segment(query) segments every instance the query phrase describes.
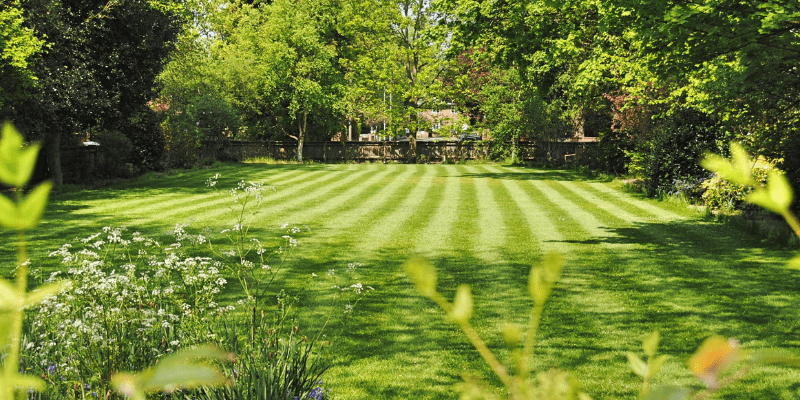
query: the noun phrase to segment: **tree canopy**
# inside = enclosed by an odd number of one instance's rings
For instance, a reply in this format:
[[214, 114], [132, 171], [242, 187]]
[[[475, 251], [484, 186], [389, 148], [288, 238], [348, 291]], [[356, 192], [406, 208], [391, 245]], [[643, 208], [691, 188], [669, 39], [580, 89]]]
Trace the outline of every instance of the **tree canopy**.
[[[762, 154], [784, 160], [787, 170], [797, 157], [800, 97], [800, 4], [776, 0], [702, 0], [693, 2], [644, 0], [522, 0], [272, 0], [111, 1], [26, 0], [7, 3], [1, 10], [0, 106], [5, 117], [17, 120], [32, 137], [46, 137], [46, 132], [61, 131], [45, 141], [58, 144], [58, 138], [90, 128], [123, 132], [136, 149], [131, 160], [142, 165], [154, 165], [162, 147], [196, 149], [205, 141], [220, 142], [231, 138], [297, 140], [299, 150], [306, 139], [350, 138], [363, 123], [386, 126], [385, 136], [408, 134], [413, 150], [418, 131], [433, 129], [421, 114], [444, 107], [457, 109], [472, 130], [479, 129], [498, 144], [524, 140], [561, 140], [576, 136], [598, 136], [616, 149], [605, 155], [630, 165], [657, 140], [670, 140], [662, 128], [679, 124], [682, 115], [709, 128], [676, 130], [686, 137], [699, 130], [708, 138], [738, 138]], [[146, 105], [162, 111], [164, 140], [156, 117]], [[625, 169], [600, 161], [614, 172]]]

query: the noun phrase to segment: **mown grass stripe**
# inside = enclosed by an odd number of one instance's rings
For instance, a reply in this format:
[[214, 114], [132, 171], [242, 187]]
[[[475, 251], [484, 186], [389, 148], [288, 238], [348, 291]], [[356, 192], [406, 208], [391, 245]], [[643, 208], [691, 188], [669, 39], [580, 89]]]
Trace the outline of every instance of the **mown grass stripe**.
[[584, 202], [593, 206], [600, 210], [604, 211], [621, 222], [633, 223], [645, 220], [640, 214], [636, 215], [612, 203], [605, 201], [592, 192], [582, 188], [575, 182], [562, 181], [558, 183], [566, 190], [570, 192], [579, 198]]
[[309, 221], [322, 230], [321, 234], [327, 238], [331, 236], [342, 237], [340, 230], [345, 230], [356, 235], [364, 226], [368, 226], [371, 213], [384, 207], [385, 203], [389, 201], [402, 185], [415, 171], [405, 168], [398, 168], [394, 166], [386, 166], [383, 173], [378, 176], [378, 180], [367, 186], [363, 186], [362, 190], [351, 197], [349, 201], [332, 216], [321, 221]]
[[452, 255], [454, 250], [448, 246], [448, 237], [453, 231], [453, 225], [457, 222], [459, 211], [457, 207], [460, 196], [460, 186], [459, 181], [451, 176], [451, 172], [455, 172], [451, 166], [439, 166], [435, 168], [439, 176], [434, 184], [441, 186], [441, 198], [434, 204], [426, 205], [433, 211], [431, 219], [424, 231], [419, 235], [424, 239], [417, 243], [415, 252], [430, 258]]
[[[199, 201], [203, 202], [207, 199], [215, 196], [214, 190], [210, 188], [205, 189], [206, 193], [196, 190], [186, 190], [176, 187], [162, 189], [154, 196], [151, 189], [146, 197], [138, 194], [141, 190], [139, 185], [147, 185], [148, 181], [138, 184], [134, 181], [131, 187], [121, 190], [110, 190], [104, 193], [105, 198], [95, 200], [81, 201], [82, 205], [89, 206], [84, 210], [77, 210], [76, 214], [87, 214], [98, 215], [107, 213], [111, 215], [117, 215], [121, 212], [125, 214], [128, 220], [136, 217], [136, 213], [147, 216], [147, 212], [138, 212], [142, 209], [150, 209], [156, 204], [164, 208], [170, 208], [174, 205], [189, 201]], [[236, 184], [230, 179], [226, 179], [223, 175], [223, 185], [231, 186]], [[278, 176], [282, 176], [288, 174], [293, 175], [296, 171], [282, 171]], [[215, 175], [209, 171], [208, 178]], [[251, 179], [252, 182], [259, 179]], [[198, 200], [197, 196], [201, 196]]]
[[[196, 194], [183, 194], [182, 198], [172, 199], [172, 195], [167, 196], [170, 200], [163, 201], [162, 195], [151, 196], [147, 198], [145, 202], [136, 202], [132, 203], [125, 201], [118, 202], [118, 208], [116, 212], [111, 212], [117, 224], [126, 224], [136, 220], [138, 225], [153, 225], [163, 221], [180, 221], [174, 223], [185, 223], [191, 220], [193, 224], [204, 225], [226, 214], [233, 214], [234, 212], [231, 207], [235, 206], [227, 192], [230, 185], [236, 185], [232, 182], [226, 181], [217, 185], [222, 188], [218, 192], [211, 188], [206, 189], [208, 193]], [[274, 193], [270, 190], [266, 191], [264, 203], [276, 202], [280, 198], [287, 197], [293, 192], [299, 191], [308, 186], [316, 184], [323, 180], [330, 181], [330, 175], [320, 171], [316, 171], [306, 178], [306, 182], [296, 187], [288, 193]], [[106, 208], [102, 206], [87, 208], [87, 212], [94, 214], [103, 212]], [[307, 180], [316, 175], [316, 179]]]
[[[331, 192], [348, 184], [358, 179], [369, 171], [364, 170], [352, 174], [341, 171], [337, 171], [321, 176], [322, 179], [314, 179], [303, 184], [287, 190], [264, 194], [263, 209], [269, 209], [269, 213], [261, 213], [260, 224], [265, 227], [276, 226], [286, 221], [281, 216], [315, 203], [324, 198]], [[203, 221], [213, 219], [228, 212], [228, 208], [219, 206], [232, 205], [230, 198], [222, 198], [227, 204], [219, 202], [208, 203], [196, 208], [189, 210], [196, 219]], [[188, 210], [184, 209], [175, 212], [184, 212]]]
[[687, 217], [665, 209], [654, 204], [649, 200], [642, 200], [636, 199], [629, 195], [621, 191], [615, 189], [604, 183], [596, 182], [586, 182], [585, 184], [593, 188], [598, 191], [609, 195], [609, 198], [615, 201], [625, 203], [649, 213], [659, 220], [666, 221], [675, 221], [686, 220]]
[[624, 201], [619, 199], [623, 193], [612, 194], [598, 189], [599, 186], [593, 185], [589, 182], [581, 181], [572, 182], [580, 191], [580, 193], [585, 193], [586, 196], [590, 196], [606, 203], [606, 207], [613, 209], [620, 210], [635, 217], [633, 218], [640, 221], [649, 220], [656, 220], [658, 217], [645, 209], [638, 207], [632, 202]]
[[367, 195], [363, 194], [378, 182], [384, 181], [384, 179], [393, 172], [385, 168], [378, 168], [375, 167], [364, 170], [367, 176], [360, 175], [355, 179], [349, 181], [343, 182], [342, 186], [333, 189], [319, 201], [315, 202], [315, 207], [295, 208], [288, 212], [283, 213], [278, 219], [282, 218], [286, 221], [290, 221], [295, 224], [304, 224], [319, 225], [333, 218], [341, 208], [346, 206], [350, 203], [354, 203], [357, 198], [362, 202]]
[[475, 178], [474, 183], [476, 193], [478, 218], [476, 222], [478, 234], [476, 239], [474, 252], [477, 257], [485, 262], [490, 262], [498, 260], [502, 258], [502, 244], [506, 242], [507, 228], [503, 220], [503, 216], [499, 210], [499, 205], [491, 188], [490, 188], [486, 174], [480, 174], [480, 169], [476, 167], [465, 167], [465, 171], [474, 174], [478, 173], [479, 177]]
[[[607, 230], [603, 229], [603, 225], [601, 221], [591, 213], [587, 211], [587, 204], [578, 204], [570, 200], [553, 187], [556, 183], [552, 181], [530, 181], [531, 185], [541, 192], [544, 196], [556, 206], [562, 209], [565, 215], [569, 215], [576, 225], [581, 227], [590, 237], [607, 237], [611, 235]], [[568, 235], [567, 239], [571, 239]]]
[[383, 217], [383, 223], [375, 225], [364, 234], [365, 241], [359, 242], [356, 246], [362, 253], [370, 254], [382, 249], [398, 247], [413, 249], [416, 245], [418, 239], [411, 234], [415, 225], [412, 221], [419, 212], [419, 207], [426, 204], [425, 196], [433, 185], [434, 177], [430, 169], [423, 165], [409, 166], [417, 172], [409, 183], [413, 184], [393, 202], [397, 205]]
[[[509, 199], [515, 202], [522, 215], [529, 229], [531, 240], [536, 242], [538, 248], [544, 253], [555, 251], [563, 253], [568, 253], [569, 246], [563, 242], [563, 236], [559, 231], [551, 216], [541, 207], [539, 203], [533, 201], [529, 193], [524, 192], [521, 181], [502, 179], [500, 181], [508, 193]], [[505, 171], [495, 166], [492, 170], [498, 174]]]

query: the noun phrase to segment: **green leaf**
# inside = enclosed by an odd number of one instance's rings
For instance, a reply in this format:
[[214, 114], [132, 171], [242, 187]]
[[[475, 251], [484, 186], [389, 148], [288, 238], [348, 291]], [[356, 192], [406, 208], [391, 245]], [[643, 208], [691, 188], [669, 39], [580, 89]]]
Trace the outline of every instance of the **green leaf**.
[[23, 138], [13, 126], [9, 123], [5, 123], [3, 127], [3, 135], [0, 141], [0, 182], [13, 187], [20, 188], [24, 186], [29, 180], [35, 166], [36, 160], [39, 150], [39, 145], [32, 145], [27, 147], [23, 147]]
[[733, 179], [732, 182], [748, 185], [747, 181], [752, 183], [752, 161], [744, 148], [740, 143], [732, 142], [730, 146], [730, 149], [732, 157], [731, 161], [734, 171], [743, 182], [737, 182]]
[[745, 197], [745, 200], [750, 203], [760, 206], [766, 209], [777, 213], [781, 213], [783, 211], [773, 200], [770, 196], [767, 190], [763, 188], [760, 188]]
[[508, 323], [503, 326], [502, 330], [502, 334], [505, 342], [510, 348], [514, 348], [520, 344], [522, 340], [522, 332], [521, 328], [513, 324]]
[[25, 299], [24, 305], [25, 307], [37, 304], [46, 298], [57, 295], [66, 285], [68, 281], [60, 281], [62, 282], [57, 282], [44, 286], [40, 287], [35, 290], [28, 293]]
[[780, 171], [771, 171], [768, 177], [768, 182], [766, 188], [759, 188], [746, 197], [746, 201], [762, 207], [779, 214], [783, 214], [787, 212], [793, 199], [792, 189], [786, 177]]
[[7, 228], [12, 229], [16, 229], [17, 211], [16, 204], [9, 199], [5, 195], [0, 194], [0, 225]]
[[784, 351], [772, 349], [766, 349], [764, 350], [760, 350], [753, 352], [750, 356], [750, 361], [755, 364], [766, 365], [779, 365], [793, 367], [800, 367], [800, 357], [794, 355], [788, 354]]
[[660, 333], [656, 330], [651, 333], [648, 337], [644, 339], [643, 343], [643, 347], [644, 353], [647, 357], [651, 358], [655, 356], [660, 340]]
[[535, 267], [531, 269], [528, 284], [528, 290], [531, 297], [538, 306], [543, 305], [549, 297], [554, 284], [560, 277], [564, 262], [563, 257], [557, 253], [550, 253], [545, 256], [542, 267], [537, 268]]
[[45, 382], [39, 378], [33, 376], [25, 375], [16, 375], [11, 379], [12, 383], [16, 388], [21, 389], [32, 389], [38, 391], [43, 391], [45, 388]]
[[147, 369], [139, 374], [123, 373], [117, 373], [112, 376], [111, 382], [115, 389], [127, 397], [137, 400], [145, 400], [147, 392], [157, 391], [172, 392], [178, 389], [188, 389], [209, 386], [215, 386], [229, 383], [228, 379], [217, 368], [212, 365], [201, 363], [198, 359], [211, 359], [219, 361], [229, 361], [233, 359], [233, 355], [212, 346], [202, 346], [184, 350], [164, 358], [156, 365]]
[[664, 355], [659, 356], [653, 359], [649, 360], [648, 369], [646, 378], [649, 380], [653, 378], [660, 370], [665, 362], [670, 356]]
[[0, 310], [17, 310], [22, 307], [23, 301], [23, 297], [14, 285], [8, 281], [0, 278]]
[[429, 261], [419, 258], [412, 258], [405, 263], [404, 267], [417, 289], [422, 295], [430, 298], [436, 295], [437, 275], [433, 266]]
[[224, 384], [228, 381], [227, 377], [216, 368], [210, 365], [194, 364], [177, 364], [161, 367], [157, 366], [141, 383], [142, 389], [146, 392], [154, 391], [173, 392], [178, 389], [191, 389], [199, 387], [212, 386], [216, 386]]
[[36, 162], [39, 153], [40, 147], [38, 144], [32, 144], [20, 150], [17, 165], [17, 174], [16, 178], [18, 183], [17, 187], [21, 187], [28, 183], [32, 175]]
[[637, 375], [643, 378], [647, 377], [647, 372], [648, 368], [646, 363], [640, 358], [633, 353], [629, 352], [626, 354], [632, 371]]
[[7, 122], [3, 125], [2, 136], [0, 139], [0, 182], [13, 187], [20, 187], [24, 185], [24, 181], [20, 184], [17, 180], [18, 178], [17, 168], [20, 148], [23, 146], [23, 138], [11, 124]]
[[785, 175], [779, 171], [772, 170], [768, 177], [768, 182], [767, 189], [774, 203], [784, 211], [788, 211], [793, 199], [792, 189]]
[[729, 161], [720, 155], [708, 153], [703, 159], [700, 163], [702, 167], [712, 172], [717, 173], [721, 177], [727, 180], [732, 176], [735, 176], [734, 169]]
[[110, 381], [115, 390], [129, 399], [136, 400], [146, 400], [146, 395], [139, 382], [135, 374], [125, 373], [117, 373], [112, 376]]
[[454, 306], [452, 311], [450, 314], [450, 319], [458, 323], [467, 323], [471, 317], [473, 312], [473, 300], [469, 286], [463, 284], [458, 286], [454, 302]]
[[747, 153], [741, 145], [737, 143], [731, 143], [731, 148], [732, 158], [730, 161], [724, 157], [714, 154], [707, 154], [701, 162], [702, 166], [707, 169], [718, 174], [722, 178], [730, 182], [745, 186], [756, 186], [757, 184], [752, 177], [751, 167], [752, 163]]
[[41, 218], [45, 209], [52, 186], [51, 182], [47, 181], [42, 183], [38, 186], [25, 197], [19, 206], [18, 211], [18, 225], [17, 229], [23, 230], [30, 229], [36, 226]]

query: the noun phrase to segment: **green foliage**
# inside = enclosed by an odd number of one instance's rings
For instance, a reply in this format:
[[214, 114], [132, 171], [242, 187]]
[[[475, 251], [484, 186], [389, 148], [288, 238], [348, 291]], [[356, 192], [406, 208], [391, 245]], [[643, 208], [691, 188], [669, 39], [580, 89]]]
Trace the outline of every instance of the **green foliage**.
[[92, 135], [92, 139], [101, 145], [97, 148], [96, 171], [97, 175], [105, 178], [128, 177], [129, 172], [125, 165], [131, 161], [131, 156], [134, 151], [133, 145], [128, 137], [117, 131], [102, 131]]
[[232, 354], [224, 352], [214, 347], [206, 346], [182, 350], [175, 354], [165, 357], [156, 365], [136, 374], [126, 373], [116, 373], [111, 380], [115, 389], [128, 398], [134, 400], [146, 400], [146, 392], [159, 391], [170, 393], [179, 389], [183, 390], [225, 384], [229, 379], [214, 366], [198, 362], [198, 359], [222, 361], [234, 361]]
[[225, 371], [232, 377], [235, 384], [225, 387], [213, 389], [206, 389], [196, 398], [214, 400], [241, 399], [264, 400], [292, 400], [302, 398], [323, 399], [324, 397], [311, 397], [310, 393], [321, 390], [321, 378], [330, 365], [314, 352], [315, 343], [303, 336], [293, 334], [288, 337], [279, 339], [267, 338], [272, 342], [266, 346], [260, 346], [252, 351], [243, 351], [235, 363]]
[[643, 155], [643, 172], [645, 191], [651, 196], [676, 192], [676, 182], [682, 180], [698, 181], [706, 175], [705, 171], [698, 163], [700, 159], [706, 152], [719, 151], [720, 145], [724, 143], [725, 133], [722, 127], [714, 120], [708, 116], [693, 110], [679, 110], [667, 117], [665, 121], [659, 125], [654, 133], [654, 137], [639, 150]]
[[162, 357], [185, 347], [208, 342], [218, 342], [209, 329], [222, 313], [229, 311], [216, 305], [217, 294], [224, 289], [225, 279], [220, 275], [219, 267], [207, 258], [188, 255], [179, 249], [201, 238], [176, 237], [177, 245], [162, 246], [160, 242], [136, 232], [130, 233], [119, 227], [106, 227], [101, 231], [71, 243], [67, 243], [49, 255], [60, 260], [66, 272], [55, 271], [44, 283], [52, 283], [66, 275], [71, 284], [56, 296], [47, 299], [31, 310], [37, 317], [26, 324], [23, 330], [26, 339], [20, 365], [26, 370], [34, 371], [46, 380], [49, 391], [43, 394], [44, 398], [78, 397], [92, 392], [104, 393], [113, 388], [109, 378], [113, 372], [142, 370]]
[[[741, 144], [732, 142], [730, 151], [732, 155], [730, 161], [716, 154], [708, 154], [702, 161], [703, 167], [715, 173], [720, 177], [733, 183], [747, 187], [751, 190], [744, 199], [748, 202], [760, 206], [782, 216], [798, 237], [800, 237], [800, 221], [791, 210], [791, 205], [794, 198], [794, 194], [788, 180], [781, 171], [774, 169], [769, 171], [765, 186], [755, 180], [752, 171], [752, 163], [749, 156]], [[789, 265], [796, 267], [799, 257], [793, 260]]]
[[[739, 179], [733, 178], [741, 183], [735, 183], [716, 174], [715, 176], [703, 181], [701, 185], [703, 190], [702, 199], [704, 204], [713, 209], [724, 209], [731, 210], [744, 208], [747, 195], [752, 191], [751, 182], [745, 182]], [[774, 163], [767, 162], [765, 158], [759, 157], [749, 169], [754, 182], [758, 185], [766, 185], [769, 175], [775, 168]]]
[[[38, 185], [24, 200], [17, 196], [17, 206], [2, 197], [4, 209], [0, 220], [3, 226], [19, 231], [16, 286], [0, 278], [0, 327], [0, 348], [4, 353], [2, 374], [0, 378], [0, 399], [7, 400], [25, 398], [27, 392], [45, 390], [45, 383], [42, 379], [20, 374], [20, 353], [22, 341], [23, 310], [47, 301], [67, 287], [66, 282], [54, 282], [27, 293], [27, 253], [24, 232], [34, 227], [41, 217], [51, 186], [50, 182]], [[146, 390], [173, 390], [180, 387], [221, 383], [221, 376], [215, 367], [187, 364], [187, 357], [214, 356], [209, 349], [199, 349], [168, 360], [157, 367], [138, 376], [133, 375], [121, 376], [119, 388], [124, 392], [142, 400]], [[5, 124], [0, 139], [0, 153], [3, 157], [3, 162], [0, 166], [0, 182], [21, 189], [29, 180], [39, 146], [23, 147], [21, 135], [9, 124]]]
[[43, 48], [44, 41], [36, 37], [33, 30], [29, 27], [24, 26], [23, 12], [15, 2], [4, 2], [0, 7], [0, 73], [3, 77], [0, 87], [0, 116], [8, 113], [4, 106], [6, 101], [20, 95], [21, 91], [35, 82], [35, 77], [29, 67], [29, 60]]
[[594, 169], [603, 172], [619, 175], [623, 175], [627, 173], [634, 176], [640, 176], [641, 170], [631, 170], [631, 166], [636, 165], [641, 165], [641, 161], [638, 162], [633, 158], [641, 155], [631, 151], [634, 145], [628, 135], [619, 131], [609, 129], [599, 133], [598, 142], [589, 158], [591, 160], [589, 166]]
[[0, 177], [0, 183], [14, 188], [18, 191], [15, 202], [0, 194], [0, 224], [6, 228], [23, 232], [31, 229], [37, 225], [44, 211], [53, 183], [45, 182], [40, 184], [23, 198], [20, 192], [26, 186], [32, 175], [39, 149], [38, 144], [23, 147], [23, 138], [11, 124], [5, 123], [2, 129], [2, 136], [0, 140]]
[[150, 3], [137, 1], [92, 1], [63, 3], [58, 1], [42, 0], [21, 2], [25, 24], [31, 27], [41, 39], [47, 42], [47, 50], [30, 61], [30, 70], [38, 79], [36, 85], [6, 104], [7, 117], [15, 121], [29, 138], [41, 138], [54, 184], [58, 186], [63, 183], [60, 160], [61, 143], [72, 145], [74, 133], [94, 128], [119, 131], [128, 137], [136, 148], [131, 158], [136, 167], [152, 168], [160, 157], [164, 139], [159, 137], [158, 122], [145, 106], [155, 95], [154, 82], [172, 48], [180, 26], [180, 20], [175, 15], [153, 7]]

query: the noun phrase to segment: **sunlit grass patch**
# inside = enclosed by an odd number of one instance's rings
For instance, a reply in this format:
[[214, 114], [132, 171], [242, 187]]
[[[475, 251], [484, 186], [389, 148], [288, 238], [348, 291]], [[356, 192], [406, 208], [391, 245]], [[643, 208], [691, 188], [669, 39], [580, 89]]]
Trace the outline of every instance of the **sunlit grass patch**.
[[[635, 397], [639, 380], [628, 370], [625, 352], [637, 352], [645, 335], [655, 329], [662, 331], [662, 353], [671, 355], [657, 381], [663, 383], [696, 384], [685, 365], [703, 339], [714, 334], [738, 338], [744, 346], [799, 348], [794, 336], [800, 302], [795, 290], [796, 272], [783, 269], [792, 252], [760, 241], [746, 232], [704, 220], [701, 215], [672, 204], [667, 205], [620, 191], [616, 183], [589, 179], [573, 172], [492, 165], [420, 165], [224, 164], [208, 170], [195, 170], [123, 183], [101, 190], [72, 191], [55, 196], [45, 217], [45, 224], [32, 234], [33, 262], [48, 273], [60, 265], [45, 255], [69, 240], [89, 236], [104, 226], [124, 226], [158, 237], [184, 223], [198, 232], [205, 227], [216, 233], [231, 228], [235, 207], [205, 186], [206, 179], [218, 171], [221, 186], [228, 187], [242, 180], [276, 188], [265, 192], [260, 212], [252, 218], [251, 235], [268, 241], [279, 236], [285, 222], [305, 228], [276, 286], [299, 298], [295, 317], [304, 334], [313, 335], [329, 320], [324, 333], [331, 342], [332, 367], [323, 377], [336, 399], [399, 398], [454, 399], [452, 387], [464, 374], [491, 375], [462, 336], [429, 301], [418, 295], [400, 266], [412, 255], [424, 255], [439, 270], [440, 291], [451, 298], [460, 282], [471, 285], [475, 299], [477, 329], [503, 357], [507, 357], [499, 329], [505, 322], [524, 323], [529, 305], [525, 290], [528, 270], [550, 250], [562, 252], [568, 263], [547, 307], [533, 364], [536, 369], [563, 368], [574, 372], [593, 399]], [[771, 385], [796, 381], [796, 373], [782, 368], [756, 371], [757, 382], [745, 388], [734, 387], [736, 398], [792, 397]], [[342, 286], [358, 283], [376, 288], [350, 310], [343, 304], [333, 306], [328, 272], [332, 270]], [[3, 233], [0, 253], [6, 260], [11, 252], [10, 237]], [[226, 290], [223, 301], [236, 304], [238, 293]], [[348, 263], [362, 264], [345, 278]]]

